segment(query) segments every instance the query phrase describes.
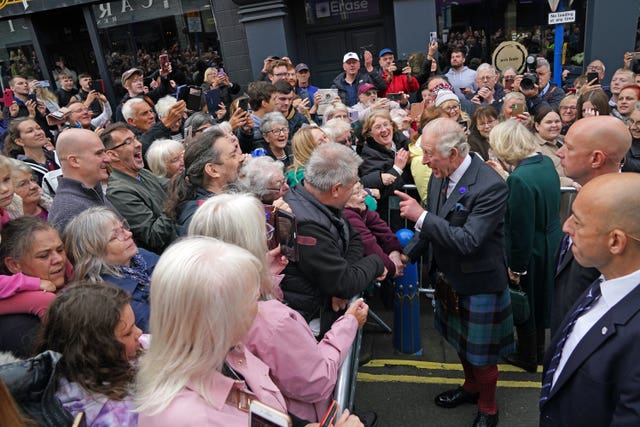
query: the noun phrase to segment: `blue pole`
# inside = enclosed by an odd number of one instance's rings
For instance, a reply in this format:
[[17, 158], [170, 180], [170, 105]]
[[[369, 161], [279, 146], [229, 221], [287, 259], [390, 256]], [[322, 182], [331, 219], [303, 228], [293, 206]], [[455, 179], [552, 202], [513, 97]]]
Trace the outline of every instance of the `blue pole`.
[[[554, 56], [554, 67], [553, 82], [558, 86], [562, 87], [562, 55], [564, 40], [564, 24], [557, 24], [555, 27]], [[557, 12], [564, 11], [564, 1], [561, 0], [558, 5]]]

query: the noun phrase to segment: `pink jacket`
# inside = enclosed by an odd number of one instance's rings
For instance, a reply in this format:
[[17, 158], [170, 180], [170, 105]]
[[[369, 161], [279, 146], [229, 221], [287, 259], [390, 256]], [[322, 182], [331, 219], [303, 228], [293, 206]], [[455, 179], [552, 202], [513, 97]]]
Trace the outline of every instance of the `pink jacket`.
[[40, 280], [41, 279], [23, 275], [21, 272], [13, 275], [0, 275], [0, 300], [14, 295], [19, 292], [30, 291], [40, 291]]
[[277, 300], [259, 301], [259, 310], [245, 341], [249, 350], [269, 366], [271, 377], [287, 400], [289, 412], [301, 418], [312, 421], [319, 421], [328, 408], [336, 382], [339, 369], [348, 352], [357, 332], [358, 326], [357, 320], [351, 315], [343, 316], [336, 321], [321, 342], [317, 342], [304, 318], [298, 313]]
[[[217, 426], [223, 427], [248, 425], [248, 412], [244, 412], [227, 401], [233, 389], [240, 389], [255, 397], [259, 401], [280, 411], [287, 413], [287, 407], [284, 398], [276, 386], [269, 377], [269, 368], [255, 356], [248, 351], [244, 345], [240, 344], [233, 349], [227, 356], [227, 362], [230, 367], [244, 377], [245, 381], [236, 381], [218, 372], [214, 373], [210, 388], [210, 397], [213, 404], [208, 404], [202, 396], [192, 388], [192, 383], [188, 383], [186, 387], [173, 399], [169, 406], [159, 413], [152, 416], [143, 413], [139, 415], [138, 427], [186, 427]], [[251, 393], [247, 388], [247, 384], [251, 388]]]

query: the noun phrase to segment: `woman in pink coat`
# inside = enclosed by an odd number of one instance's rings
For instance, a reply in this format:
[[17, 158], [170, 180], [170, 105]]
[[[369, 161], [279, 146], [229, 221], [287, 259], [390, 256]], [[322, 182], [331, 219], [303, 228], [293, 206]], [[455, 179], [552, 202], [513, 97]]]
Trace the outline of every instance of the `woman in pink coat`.
[[359, 327], [366, 321], [368, 307], [361, 299], [351, 305], [345, 314], [334, 323], [330, 331], [318, 342], [303, 317], [273, 297], [273, 286], [282, 280], [279, 274], [288, 262], [277, 249], [267, 252], [267, 239], [265, 235], [265, 217], [262, 205], [258, 199], [249, 194], [222, 194], [210, 199], [201, 206], [193, 217], [189, 230], [189, 235], [205, 235], [235, 244], [248, 250], [264, 264], [261, 292], [257, 315], [244, 341], [246, 347], [269, 367], [271, 377], [286, 399], [289, 412], [305, 420], [318, 421], [322, 417], [330, 404], [339, 369], [349, 350]]

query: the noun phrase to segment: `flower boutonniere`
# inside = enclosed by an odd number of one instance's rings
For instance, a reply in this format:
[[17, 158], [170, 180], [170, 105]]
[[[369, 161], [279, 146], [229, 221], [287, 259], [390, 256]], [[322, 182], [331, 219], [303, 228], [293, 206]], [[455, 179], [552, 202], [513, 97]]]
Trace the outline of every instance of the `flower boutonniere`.
[[458, 189], [458, 192], [462, 195], [466, 194], [468, 190], [466, 187], [463, 186]]

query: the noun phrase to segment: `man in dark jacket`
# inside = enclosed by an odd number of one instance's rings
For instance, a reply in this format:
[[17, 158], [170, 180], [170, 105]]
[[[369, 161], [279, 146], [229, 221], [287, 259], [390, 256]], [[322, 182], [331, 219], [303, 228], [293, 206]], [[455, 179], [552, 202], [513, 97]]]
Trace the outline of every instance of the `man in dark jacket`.
[[375, 280], [384, 278], [388, 272], [378, 255], [363, 256], [364, 247], [360, 236], [342, 216], [342, 210], [352, 194], [354, 185], [358, 182], [357, 168], [361, 161], [352, 149], [335, 143], [325, 143], [315, 149], [305, 168], [305, 180], [285, 194], [284, 198], [296, 216], [298, 223], [297, 236], [299, 255], [298, 260], [290, 262], [284, 271], [285, 275], [282, 284], [285, 300], [289, 306], [303, 315], [315, 333], [322, 336], [338, 316], [336, 312], [345, 307], [348, 299], [358, 294]]
[[343, 68], [344, 72], [340, 73], [334, 80], [331, 87], [333, 89], [338, 89], [338, 93], [343, 103], [349, 107], [355, 105], [358, 101], [358, 89], [361, 85], [366, 83], [373, 84], [379, 92], [386, 90], [387, 85], [380, 73], [375, 70], [373, 66], [373, 57], [370, 51], [364, 51], [365, 68], [361, 70], [359, 56], [354, 52], [349, 52], [344, 55], [343, 60]]
[[122, 114], [126, 122], [142, 144], [142, 152], [144, 157], [148, 148], [156, 139], [165, 138], [170, 139], [172, 134], [171, 128], [180, 120], [181, 120], [186, 109], [186, 103], [181, 100], [172, 105], [169, 109], [166, 116], [157, 121], [152, 107], [143, 99], [139, 98], [132, 98], [125, 103], [122, 108]]

